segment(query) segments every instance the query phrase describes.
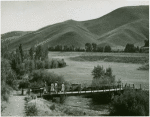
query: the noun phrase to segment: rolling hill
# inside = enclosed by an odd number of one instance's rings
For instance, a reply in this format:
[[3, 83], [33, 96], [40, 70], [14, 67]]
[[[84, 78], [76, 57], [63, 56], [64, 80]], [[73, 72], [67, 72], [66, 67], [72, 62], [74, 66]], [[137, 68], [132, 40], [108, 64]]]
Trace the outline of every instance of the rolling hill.
[[17, 31], [6, 33], [1, 35], [2, 40], [10, 40], [10, 49], [14, 49], [15, 47], [21, 43], [22, 43], [24, 48], [26, 49], [37, 44], [47, 46], [54, 46], [59, 44], [64, 45], [75, 45], [73, 46], [84, 48], [85, 43], [96, 43], [100, 46], [109, 45], [113, 47], [114, 48], [124, 48], [127, 43], [132, 43], [139, 46], [143, 46], [144, 44], [144, 40], [150, 39], [149, 38], [149, 6], [128, 6], [130, 7], [125, 7], [119, 8], [99, 18], [86, 21], [81, 21], [67, 20], [67, 21], [51, 25], [45, 27], [35, 31], [21, 32], [23, 31]]

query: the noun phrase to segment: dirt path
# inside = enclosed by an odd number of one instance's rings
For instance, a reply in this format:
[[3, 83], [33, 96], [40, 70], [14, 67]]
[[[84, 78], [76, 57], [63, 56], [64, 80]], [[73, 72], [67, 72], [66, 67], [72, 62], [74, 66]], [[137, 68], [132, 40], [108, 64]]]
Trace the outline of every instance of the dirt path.
[[27, 96], [24, 96], [18, 95], [18, 92], [14, 91], [13, 95], [11, 96], [8, 103], [6, 108], [4, 110], [1, 115], [4, 116], [25, 116], [25, 107], [24, 109], [25, 105], [25, 100], [23, 99]]

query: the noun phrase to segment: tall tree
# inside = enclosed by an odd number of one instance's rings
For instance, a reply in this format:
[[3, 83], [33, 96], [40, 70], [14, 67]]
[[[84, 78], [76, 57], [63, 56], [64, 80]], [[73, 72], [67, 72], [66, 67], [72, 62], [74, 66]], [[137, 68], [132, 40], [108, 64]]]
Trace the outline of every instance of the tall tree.
[[29, 50], [30, 60], [31, 58], [33, 61], [34, 56], [33, 58], [34, 54], [34, 48], [32, 46]]
[[97, 50], [97, 44], [96, 43], [92, 43], [93, 52], [96, 52]]
[[92, 50], [92, 45], [90, 43], [86, 43], [85, 46], [86, 53], [87, 52], [91, 52]]
[[127, 44], [124, 50], [126, 52], [135, 52], [136, 51], [136, 47], [135, 49], [134, 44]]
[[144, 40], [145, 44], [144, 47], [149, 47], [149, 40]]
[[97, 51], [99, 52], [103, 52], [104, 48], [102, 47], [97, 47]]
[[111, 48], [108, 44], [106, 47], [105, 45], [104, 52], [111, 52]]
[[21, 58], [22, 63], [23, 62], [24, 56], [24, 54], [22, 48], [22, 44], [20, 44], [19, 47], [20, 54]]

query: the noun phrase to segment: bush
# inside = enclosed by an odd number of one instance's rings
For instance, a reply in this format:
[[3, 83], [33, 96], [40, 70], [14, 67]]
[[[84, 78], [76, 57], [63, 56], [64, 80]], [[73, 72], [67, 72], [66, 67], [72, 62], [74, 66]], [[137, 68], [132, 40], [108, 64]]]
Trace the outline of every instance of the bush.
[[66, 66], [66, 63], [63, 58], [62, 60], [59, 59], [54, 59], [48, 60], [50, 59], [47, 59], [43, 60], [25, 60], [25, 66], [24, 64], [26, 71], [28, 71], [32, 72], [33, 70], [40, 69], [48, 69], [57, 68], [61, 68]]
[[148, 116], [149, 114], [149, 94], [145, 93], [147, 92], [141, 91], [137, 91], [129, 89], [127, 90], [125, 90], [125, 91], [122, 95], [118, 96], [116, 96], [111, 104], [110, 113], [110, 115], [117, 116]]
[[30, 86], [33, 87], [43, 87], [46, 81], [46, 84], [49, 86], [51, 86], [51, 83], [53, 83], [57, 81], [58, 81], [58, 87], [60, 90], [61, 86], [61, 85], [64, 81], [65, 85], [65, 89], [67, 89], [67, 81], [66, 83], [63, 77], [53, 73], [41, 70], [35, 70], [37, 71], [33, 71], [30, 75], [30, 84], [31, 82]]
[[51, 106], [50, 107], [51, 110], [55, 110], [55, 106], [54, 104]]
[[92, 82], [92, 86], [98, 87], [99, 86], [103, 86], [106, 85], [104, 86], [108, 85], [116, 83], [115, 82], [115, 77], [112, 73], [112, 69], [110, 67], [105, 70], [103, 67], [104, 66], [99, 66], [99, 64], [96, 68], [95, 66], [92, 72], [93, 78]]
[[95, 79], [102, 78], [104, 76], [105, 72], [104, 67], [103, 69], [103, 65], [102, 67], [98, 65], [96, 68], [95, 66], [92, 72], [93, 78]]
[[38, 111], [35, 104], [30, 104], [32, 105], [27, 105], [26, 108], [26, 115], [29, 116], [37, 116], [38, 115]]

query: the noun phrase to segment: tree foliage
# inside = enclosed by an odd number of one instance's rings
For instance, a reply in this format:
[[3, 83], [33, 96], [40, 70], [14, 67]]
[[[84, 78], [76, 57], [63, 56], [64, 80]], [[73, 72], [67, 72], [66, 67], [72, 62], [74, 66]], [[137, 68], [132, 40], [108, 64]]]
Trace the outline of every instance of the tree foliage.
[[9, 61], [7, 59], [1, 58], [1, 97], [2, 101], [8, 101], [9, 100], [9, 96], [13, 88], [16, 89], [16, 84], [15, 79], [16, 81], [16, 75], [14, 71], [13, 73], [13, 69], [12, 71]]
[[109, 67], [110, 68], [106, 68], [106, 70], [102, 67], [104, 66], [97, 65], [97, 67], [94, 67], [94, 68], [92, 72], [93, 77], [92, 84], [93, 86], [106, 85], [115, 83], [115, 77], [112, 73], [112, 69]]
[[135, 47], [134, 44], [127, 44], [124, 50], [124, 52], [134, 53], [135, 52], [140, 52], [140, 50], [139, 46]]
[[84, 51], [86, 50], [79, 48], [81, 47], [75, 47], [72, 45], [68, 46], [70, 45], [63, 45], [65, 46], [61, 45], [58, 45], [51, 47], [52, 46], [48, 47], [49, 52], [50, 51], [66, 51], [64, 52], [69, 51]]
[[67, 86], [65, 81], [63, 77], [64, 76], [60, 76], [56, 74], [49, 72], [41, 70], [37, 70], [35, 71], [34, 71], [31, 73], [30, 74], [29, 78], [30, 76], [30, 84], [31, 82], [30, 86], [33, 87], [33, 86], [36, 87], [43, 87], [46, 81], [46, 84], [49, 86], [51, 86], [51, 83], [55, 83], [57, 80], [59, 88], [61, 88], [61, 85], [64, 81], [65, 85], [66, 86]]
[[104, 52], [111, 52], [111, 48], [108, 44], [106, 47], [105, 45]]
[[110, 115], [117, 116], [149, 116], [149, 95], [147, 91], [147, 93], [144, 91], [137, 91], [133, 90], [129, 89], [131, 90], [126, 90], [124, 93], [119, 96], [115, 96], [114, 100], [112, 101], [110, 111]]
[[149, 40], [144, 40], [145, 45], [143, 46], [145, 47], [149, 47]]

